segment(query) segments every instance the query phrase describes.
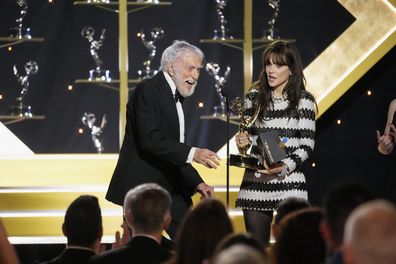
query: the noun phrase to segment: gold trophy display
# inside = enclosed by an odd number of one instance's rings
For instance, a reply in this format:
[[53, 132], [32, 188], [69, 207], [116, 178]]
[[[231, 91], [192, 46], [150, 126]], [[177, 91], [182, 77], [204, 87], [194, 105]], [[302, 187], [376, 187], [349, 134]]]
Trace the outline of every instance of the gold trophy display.
[[138, 72], [139, 78], [150, 78], [157, 74], [158, 70], [155, 70], [151, 69], [151, 63], [155, 56], [157, 47], [156, 48], [155, 42], [156, 42], [164, 37], [165, 33], [163, 29], [161, 28], [156, 27], [151, 29], [150, 36], [151, 34], [151, 39], [149, 40], [144, 33], [144, 32], [143, 28], [137, 35], [142, 41], [145, 47], [150, 51], [148, 56], [146, 60], [143, 62], [144, 68], [143, 70], [139, 70]]
[[264, 38], [266, 38], [268, 40], [272, 41], [275, 39], [279, 39], [279, 33], [278, 29], [275, 28], [275, 24], [277, 19], [279, 15], [280, 9], [280, 0], [267, 0], [268, 4], [274, 11], [272, 18], [267, 23], [269, 26], [269, 28], [264, 31]]
[[86, 126], [91, 130], [91, 137], [93, 142], [96, 149], [99, 154], [103, 152], [104, 151], [103, 144], [103, 140], [102, 133], [107, 123], [107, 117], [105, 113], [102, 118], [101, 124], [100, 126], [96, 126], [95, 124], [96, 118], [95, 114], [85, 112], [81, 119], [82, 123]]
[[104, 29], [103, 29], [100, 37], [97, 41], [93, 37], [95, 33], [95, 31], [93, 27], [88, 26], [84, 26], [81, 32], [81, 36], [89, 41], [90, 45], [90, 52], [95, 62], [96, 66], [94, 69], [89, 70], [89, 76], [88, 80], [91, 81], [104, 81], [109, 82], [111, 81], [110, 72], [109, 70], [105, 70], [102, 68], [103, 62], [100, 58], [98, 53], [99, 49], [103, 46], [103, 43], [105, 38], [105, 34], [106, 30]]
[[213, 39], [219, 39], [224, 40], [229, 39], [233, 39], [233, 36], [230, 34], [228, 29], [226, 29], [227, 20], [225, 19], [224, 10], [227, 5], [227, 2], [230, 0], [215, 0], [216, 4], [216, 11], [217, 15], [220, 25], [220, 29], [218, 29], [214, 30], [214, 34]]
[[14, 74], [17, 79], [18, 83], [21, 85], [21, 89], [19, 93], [19, 95], [16, 99], [17, 103], [17, 105], [11, 107], [10, 111], [11, 115], [13, 115], [23, 117], [23, 116], [28, 117], [32, 117], [33, 115], [31, 112], [31, 106], [29, 105], [25, 105], [24, 103], [24, 99], [29, 89], [29, 81], [30, 77], [38, 72], [38, 64], [34, 61], [28, 61], [25, 65], [24, 67], [26, 75], [21, 75], [18, 71], [18, 70], [15, 64], [13, 67]]
[[26, 16], [28, 9], [28, 5], [27, 0], [18, 0], [16, 1], [20, 8], [20, 14], [16, 21], [16, 26], [10, 29], [11, 36], [12, 38], [25, 39], [31, 39], [30, 30], [30, 28], [26, 27], [23, 26], [23, 21], [25, 16]]
[[[260, 110], [260, 105], [256, 104], [253, 107], [254, 112], [253, 115], [246, 115], [246, 109], [245, 102], [243, 98], [237, 97], [232, 101], [231, 109], [240, 116], [239, 132], [243, 132], [253, 125], [259, 114]], [[251, 155], [247, 154], [247, 151], [250, 146], [248, 146], [241, 150], [240, 154], [230, 154], [230, 165], [250, 169], [256, 169], [259, 165], [259, 160]]]

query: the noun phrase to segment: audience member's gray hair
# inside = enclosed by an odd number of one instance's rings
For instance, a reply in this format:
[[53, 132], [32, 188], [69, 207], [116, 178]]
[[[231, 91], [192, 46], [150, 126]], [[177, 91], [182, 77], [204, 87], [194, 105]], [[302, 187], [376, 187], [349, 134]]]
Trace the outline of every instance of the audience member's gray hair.
[[133, 224], [127, 222], [134, 232], [135, 231], [148, 233], [162, 231], [165, 217], [170, 214], [171, 202], [171, 197], [167, 190], [155, 183], [148, 183], [137, 186], [129, 191], [126, 195], [124, 201], [124, 214], [127, 220], [129, 215], [131, 215], [133, 219]]
[[356, 263], [396, 263], [396, 208], [391, 202], [381, 199], [377, 199], [363, 204], [356, 208], [349, 216], [345, 225], [344, 236], [344, 243], [346, 248], [350, 250]]
[[185, 53], [189, 53], [197, 55], [201, 58], [202, 62], [204, 59], [204, 55], [201, 49], [185, 41], [181, 40], [175, 40], [172, 45], [166, 48], [162, 54], [161, 61], [160, 70], [162, 71], [166, 71], [167, 69], [167, 65], [177, 60], [180, 55]]

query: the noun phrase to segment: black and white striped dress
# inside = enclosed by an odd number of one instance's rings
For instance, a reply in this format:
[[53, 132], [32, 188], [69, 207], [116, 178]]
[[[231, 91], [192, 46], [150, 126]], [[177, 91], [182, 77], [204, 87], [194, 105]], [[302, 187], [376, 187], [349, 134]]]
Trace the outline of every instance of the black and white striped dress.
[[[236, 207], [250, 210], [269, 211], [274, 210], [279, 202], [289, 197], [295, 197], [307, 200], [308, 196], [306, 188], [306, 181], [303, 173], [300, 169], [301, 165], [308, 157], [313, 150], [315, 141], [315, 104], [313, 96], [308, 91], [302, 91], [297, 113], [294, 117], [289, 118], [283, 110], [287, 108], [289, 101], [284, 98], [273, 98], [274, 105], [267, 110], [264, 118], [258, 118], [255, 122], [252, 127], [248, 129], [252, 143], [250, 154], [261, 160], [260, 153], [257, 147], [257, 139], [258, 135], [267, 130], [273, 129], [277, 130], [281, 138], [287, 137], [287, 141], [285, 144], [285, 150], [288, 157], [281, 161], [288, 166], [288, 172], [284, 175], [266, 175], [247, 169], [245, 171], [236, 203]], [[246, 111], [253, 114], [252, 107], [252, 101], [258, 96], [258, 90], [252, 89], [245, 95]]]

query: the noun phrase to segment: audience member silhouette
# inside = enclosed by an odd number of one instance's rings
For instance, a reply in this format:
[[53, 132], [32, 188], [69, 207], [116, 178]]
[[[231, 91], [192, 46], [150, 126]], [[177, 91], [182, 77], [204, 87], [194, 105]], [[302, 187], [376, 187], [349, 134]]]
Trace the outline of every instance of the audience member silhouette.
[[264, 251], [264, 244], [251, 234], [249, 233], [233, 233], [226, 235], [216, 246], [210, 262], [209, 261], [206, 263], [215, 263], [217, 258], [220, 253], [229, 248], [235, 245], [244, 245], [249, 247], [255, 249], [263, 255], [262, 257], [266, 257], [266, 255]]
[[[271, 227], [272, 235], [275, 244], [279, 236], [280, 230], [280, 224], [283, 219], [288, 215], [293, 212], [306, 208], [310, 207], [310, 203], [306, 200], [300, 198], [294, 197], [289, 197], [279, 203], [276, 208], [274, 212], [273, 222]], [[275, 263], [275, 259], [273, 251], [274, 243], [272, 243], [264, 249], [268, 257], [268, 263]]]
[[65, 250], [57, 257], [51, 260], [42, 264], [78, 264], [88, 263], [90, 258], [97, 254], [99, 252], [101, 239], [103, 233], [101, 209], [100, 208], [97, 197], [89, 195], [82, 195], [73, 201], [69, 206], [66, 211], [62, 228], [63, 233], [67, 238], [67, 245]]
[[275, 259], [275, 263], [280, 264], [320, 264], [324, 262], [325, 258], [325, 245], [323, 240], [319, 231], [319, 226], [323, 216], [323, 210], [317, 207], [310, 207], [293, 212], [289, 214], [281, 221], [279, 237], [274, 246], [273, 251]]
[[225, 249], [218, 254], [213, 260], [212, 264], [266, 264], [267, 262], [265, 257], [262, 252], [248, 245], [244, 244], [235, 244], [230, 247]]
[[369, 190], [363, 185], [353, 182], [345, 182], [333, 186], [326, 195], [324, 204], [325, 212], [325, 217], [321, 224], [320, 229], [322, 236], [325, 241], [327, 248], [327, 252], [328, 254], [326, 263], [331, 264], [343, 264], [342, 252], [341, 248], [344, 234], [344, 226], [347, 218], [352, 211], [359, 205], [372, 199], [373, 197]]
[[15, 250], [11, 243], [9, 242], [5, 228], [3, 225], [1, 218], [0, 219], [0, 263], [5, 264], [15, 264], [19, 263], [19, 261]]
[[175, 254], [168, 264], [201, 264], [205, 260], [209, 260], [213, 253], [217, 244], [227, 235], [233, 232], [232, 224], [225, 207], [221, 201], [213, 198], [208, 198], [202, 200], [186, 215], [178, 232], [176, 240], [176, 250]]
[[289, 197], [279, 203], [276, 208], [275, 211], [272, 227], [272, 233], [276, 242], [279, 232], [279, 225], [282, 219], [284, 219], [288, 214], [304, 208], [310, 207], [310, 203], [306, 200], [300, 198], [294, 197]]
[[124, 246], [120, 248], [110, 250], [92, 258], [90, 263], [101, 264], [109, 263], [110, 264], [115, 263], [119, 264], [126, 263], [142, 264], [161, 263], [169, 259], [171, 255], [171, 252], [161, 247], [162, 233], [170, 223], [171, 219], [170, 211], [171, 205], [171, 196], [164, 188], [155, 183], [148, 183], [139, 185], [130, 190], [125, 196], [123, 208], [126, 221], [131, 230], [132, 236], [131, 240]]
[[[112, 244], [112, 249], [116, 249], [122, 247], [128, 243], [132, 236], [132, 231], [129, 227], [125, 220], [124, 220], [122, 224], [121, 223], [122, 233], [116, 230], [115, 236], [115, 240]], [[161, 247], [170, 251], [173, 251], [175, 248], [175, 241], [164, 236], [162, 236], [161, 243]]]
[[214, 254], [216, 254], [223, 250], [236, 244], [243, 244], [254, 248], [260, 251], [264, 254], [264, 244], [251, 234], [249, 233], [233, 233], [226, 235], [216, 246]]
[[379, 199], [364, 203], [355, 209], [349, 216], [345, 225], [343, 248], [344, 260], [345, 264], [390, 264], [396, 263], [396, 209], [395, 205], [388, 201]]

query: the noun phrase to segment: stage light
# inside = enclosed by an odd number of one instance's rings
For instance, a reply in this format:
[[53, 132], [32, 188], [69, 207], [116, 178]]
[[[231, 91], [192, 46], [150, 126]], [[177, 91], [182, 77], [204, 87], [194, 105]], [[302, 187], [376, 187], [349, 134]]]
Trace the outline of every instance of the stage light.
[[316, 167], [316, 163], [314, 161], [311, 166], [314, 168]]
[[3, 98], [2, 94], [0, 94], [0, 100], [4, 99]]
[[10, 51], [12, 51], [12, 47], [10, 47], [12, 46], [8, 47], [8, 51], [12, 52]]
[[341, 119], [339, 119], [336, 121], [337, 125], [341, 125], [342, 122]]
[[199, 102], [198, 105], [199, 108], [203, 108], [204, 107], [204, 103], [203, 102]]
[[72, 85], [68, 85], [68, 90], [71, 91], [73, 90], [73, 86]]
[[79, 134], [83, 134], [84, 132], [85, 131], [81, 128], [79, 128], [78, 131]]
[[367, 95], [370, 96], [372, 95], [372, 92], [369, 90], [367, 90]]

